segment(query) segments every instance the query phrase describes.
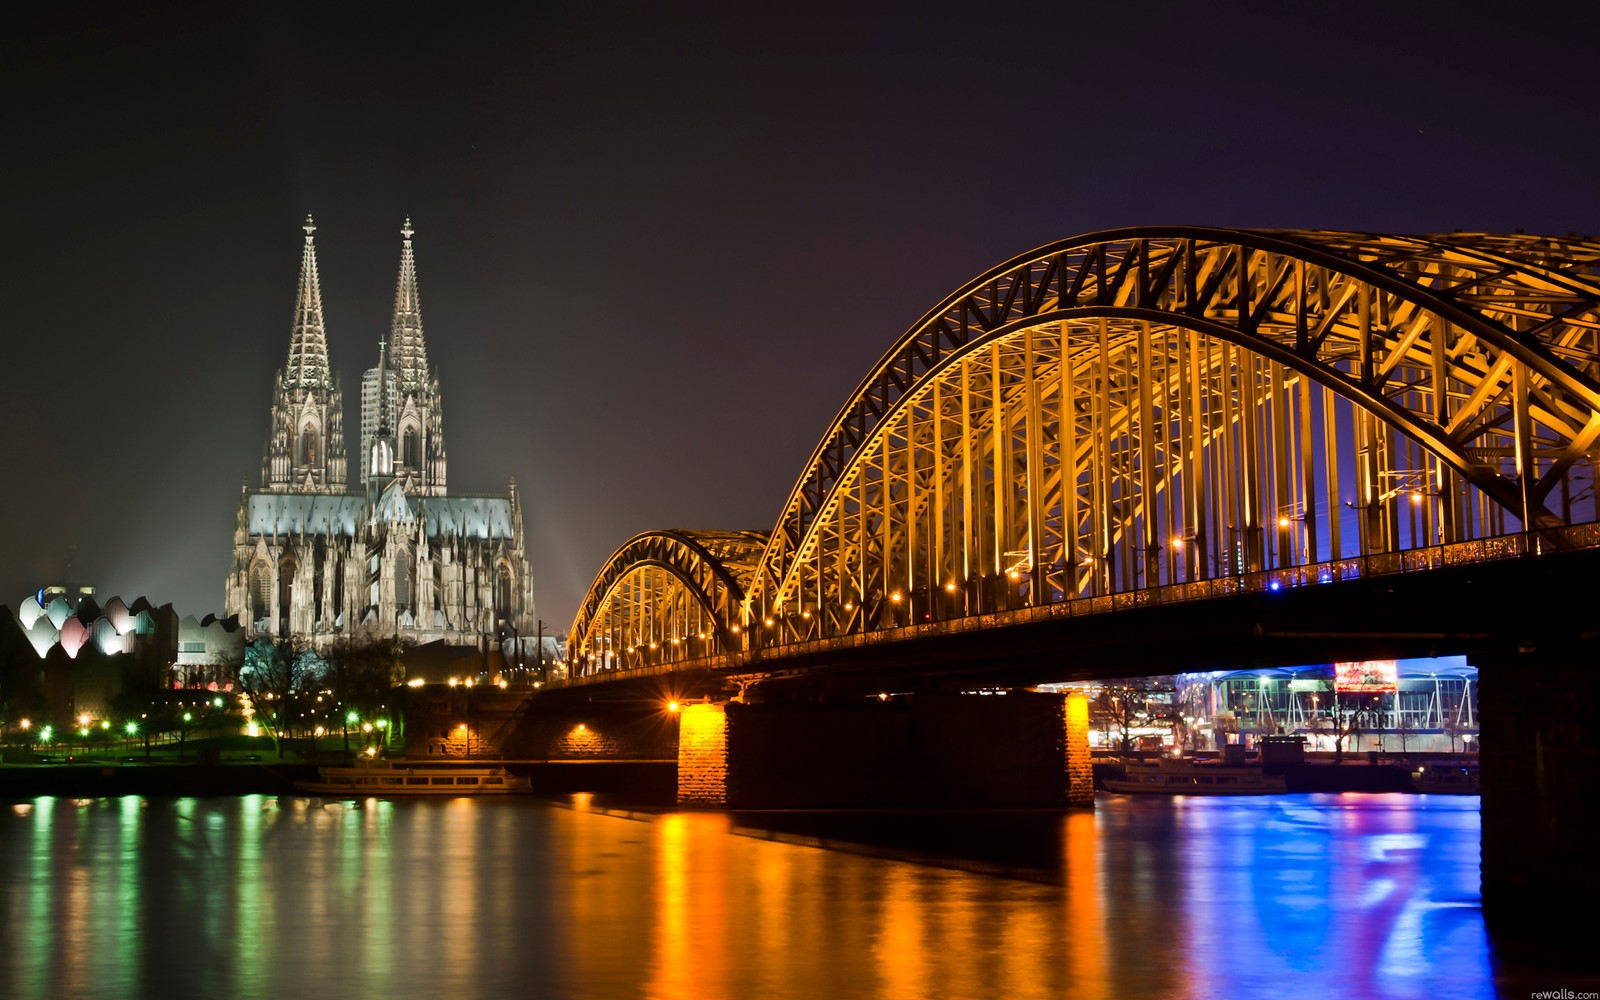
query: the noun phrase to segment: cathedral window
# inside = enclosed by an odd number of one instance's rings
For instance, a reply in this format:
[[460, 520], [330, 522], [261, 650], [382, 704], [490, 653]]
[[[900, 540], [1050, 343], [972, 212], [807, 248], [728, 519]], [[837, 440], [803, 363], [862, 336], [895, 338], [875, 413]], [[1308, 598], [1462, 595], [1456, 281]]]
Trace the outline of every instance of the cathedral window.
[[286, 555], [279, 563], [279, 625], [278, 634], [286, 636], [290, 633], [290, 618], [293, 581], [297, 568], [294, 559]]
[[251, 622], [258, 622], [268, 618], [270, 614], [271, 590], [271, 576], [269, 567], [264, 563], [257, 562], [250, 571]]
[[408, 426], [403, 430], [401, 453], [401, 461], [404, 467], [414, 470], [420, 469], [420, 441], [417, 429], [413, 426]]
[[314, 426], [308, 423], [302, 430], [299, 458], [301, 465], [316, 465], [316, 434]]
[[512, 580], [509, 567], [502, 562], [497, 568], [495, 593], [496, 597], [496, 611], [498, 619], [510, 621], [512, 614]]
[[396, 613], [400, 614], [412, 608], [412, 588], [411, 584], [412, 564], [408, 553], [404, 550], [399, 550], [396, 555], [394, 570], [395, 570], [394, 586]]

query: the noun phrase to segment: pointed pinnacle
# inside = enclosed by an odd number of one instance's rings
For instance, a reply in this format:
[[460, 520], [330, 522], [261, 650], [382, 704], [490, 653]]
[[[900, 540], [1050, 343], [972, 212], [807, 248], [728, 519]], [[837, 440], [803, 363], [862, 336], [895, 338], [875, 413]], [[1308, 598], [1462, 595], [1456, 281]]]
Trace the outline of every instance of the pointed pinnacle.
[[312, 215], [309, 212], [306, 217], [306, 221], [303, 227], [309, 241], [309, 239], [317, 228], [314, 224]]
[[409, 216], [405, 218], [401, 232], [404, 238], [409, 241], [413, 235], [415, 231], [411, 223]]

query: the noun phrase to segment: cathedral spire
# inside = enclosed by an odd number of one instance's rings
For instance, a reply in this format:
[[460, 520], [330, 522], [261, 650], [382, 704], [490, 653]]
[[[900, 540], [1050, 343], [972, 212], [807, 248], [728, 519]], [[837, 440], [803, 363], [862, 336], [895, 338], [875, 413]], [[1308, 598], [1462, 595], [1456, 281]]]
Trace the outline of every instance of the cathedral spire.
[[346, 460], [342, 424], [342, 396], [330, 368], [313, 234], [317, 228], [309, 214], [302, 228], [305, 236], [287, 363], [276, 379], [263, 458], [262, 489], [273, 492], [342, 493], [346, 482]]
[[424, 386], [428, 383], [428, 362], [422, 324], [412, 237], [415, 231], [408, 216], [401, 230], [403, 243], [390, 340], [391, 369], [401, 392]]
[[313, 235], [316, 229], [312, 217], [308, 214], [304, 225], [305, 239], [285, 379], [288, 385], [323, 387], [332, 386], [331, 373], [324, 323], [317, 264]]

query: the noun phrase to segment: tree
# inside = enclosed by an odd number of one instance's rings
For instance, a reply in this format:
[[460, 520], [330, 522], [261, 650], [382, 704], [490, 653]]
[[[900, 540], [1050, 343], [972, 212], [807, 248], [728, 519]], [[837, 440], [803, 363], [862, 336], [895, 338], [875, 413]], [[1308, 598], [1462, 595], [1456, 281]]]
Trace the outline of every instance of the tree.
[[322, 671], [322, 661], [308, 645], [288, 640], [275, 641], [268, 637], [261, 637], [246, 647], [244, 658], [239, 674], [239, 687], [255, 717], [265, 723], [278, 757], [285, 756], [283, 736], [290, 723], [297, 693], [316, 683]]
[[391, 639], [369, 638], [342, 640], [330, 651], [327, 670], [324, 679], [342, 710], [345, 750], [349, 750], [349, 717], [352, 712], [360, 719], [374, 719], [381, 714], [395, 685], [401, 682], [401, 659], [402, 647], [397, 635]]

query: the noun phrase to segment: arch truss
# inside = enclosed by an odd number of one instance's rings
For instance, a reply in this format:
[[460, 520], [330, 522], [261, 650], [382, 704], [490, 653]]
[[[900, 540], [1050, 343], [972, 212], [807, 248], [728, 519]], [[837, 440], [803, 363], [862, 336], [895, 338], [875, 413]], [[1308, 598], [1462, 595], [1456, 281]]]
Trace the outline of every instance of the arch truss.
[[593, 582], [569, 633], [569, 662], [582, 671], [637, 668], [666, 658], [681, 659], [717, 654], [739, 647], [741, 627], [739, 623], [745, 587], [766, 544], [766, 533], [669, 530], [639, 534], [617, 550]]
[[743, 643], [782, 643], [1530, 532], [1596, 520], [1594, 472], [1600, 445], [1600, 243], [1517, 235], [1407, 236], [1173, 228], [1113, 231], [1064, 241], [1004, 263], [953, 294], [913, 326], [865, 378], [824, 435], [793, 490], [728, 623], [744, 627]]

